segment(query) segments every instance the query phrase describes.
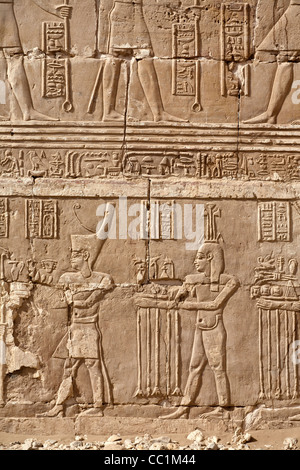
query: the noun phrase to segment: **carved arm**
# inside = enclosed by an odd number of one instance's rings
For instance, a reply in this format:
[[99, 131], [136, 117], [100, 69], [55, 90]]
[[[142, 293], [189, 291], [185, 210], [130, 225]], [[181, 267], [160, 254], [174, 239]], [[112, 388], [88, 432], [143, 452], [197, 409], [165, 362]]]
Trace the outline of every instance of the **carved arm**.
[[72, 13], [72, 7], [68, 5], [63, 4], [56, 7], [53, 6], [46, 1], [44, 0], [33, 0], [35, 4], [36, 4], [43, 10], [54, 15], [64, 19], [65, 18], [70, 18]]
[[179, 308], [185, 310], [205, 310], [212, 311], [219, 310], [229, 299], [239, 287], [239, 282], [236, 278], [232, 277], [227, 283], [224, 288], [217, 297], [213, 301], [197, 302], [184, 302], [181, 304], [179, 304]]

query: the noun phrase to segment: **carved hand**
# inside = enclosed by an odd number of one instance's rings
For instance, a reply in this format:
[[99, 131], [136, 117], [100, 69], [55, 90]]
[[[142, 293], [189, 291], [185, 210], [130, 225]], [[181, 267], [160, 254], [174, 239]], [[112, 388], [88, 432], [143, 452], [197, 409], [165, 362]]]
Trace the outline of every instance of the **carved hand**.
[[56, 9], [57, 15], [64, 19], [66, 19], [64, 18], [70, 19], [72, 15], [72, 7], [68, 5], [59, 5], [61, 6], [57, 6]]
[[216, 311], [220, 309], [220, 305], [216, 303], [207, 301], [208, 302], [200, 302], [194, 301], [196, 302], [190, 301], [186, 301], [181, 303], [180, 303], [178, 307], [177, 308], [190, 311], [204, 310], [211, 311]]
[[292, 303], [292, 310], [298, 312], [300, 312], [300, 302], [296, 302]]
[[176, 309], [179, 307], [178, 306], [177, 302], [171, 301], [166, 301], [158, 299], [145, 298], [141, 297], [136, 297], [134, 302], [137, 307], [144, 308], [157, 308], [169, 310], [170, 309]]
[[260, 308], [266, 309], [268, 310], [274, 308], [278, 308], [278, 306], [276, 306], [274, 307], [275, 302], [270, 301], [272, 300], [259, 299], [257, 303], [257, 306]]
[[180, 288], [177, 292], [176, 297], [175, 295], [175, 300], [178, 301], [184, 300], [185, 298], [188, 294], [188, 290], [184, 287]]
[[171, 310], [177, 310], [179, 307], [179, 305], [177, 301], [169, 301], [168, 303], [167, 301], [168, 309]]
[[68, 305], [72, 305], [73, 303], [73, 295], [71, 291], [70, 290], [66, 290], [65, 293], [65, 297], [68, 304]]
[[134, 301], [134, 302], [137, 307], [144, 308], [151, 308], [151, 307], [155, 308], [157, 305], [157, 301], [154, 299], [140, 297], [136, 297]]
[[74, 307], [76, 308], [87, 309], [92, 307], [103, 298], [105, 294], [105, 290], [99, 289], [97, 289], [89, 294], [87, 298], [83, 299], [80, 295], [76, 300], [74, 297]]

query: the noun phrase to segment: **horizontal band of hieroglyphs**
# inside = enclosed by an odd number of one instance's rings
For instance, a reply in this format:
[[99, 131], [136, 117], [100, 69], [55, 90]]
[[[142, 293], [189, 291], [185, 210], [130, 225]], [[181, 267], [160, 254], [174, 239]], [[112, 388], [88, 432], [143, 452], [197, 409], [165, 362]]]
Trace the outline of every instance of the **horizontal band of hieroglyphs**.
[[290, 154], [268, 154], [256, 153], [239, 155], [233, 152], [222, 152], [164, 151], [130, 151], [123, 156], [121, 151], [87, 151], [73, 150], [69, 151], [61, 150], [29, 150], [8, 149], [0, 151], [0, 177], [5, 178], [31, 177], [78, 178], [155, 176], [162, 177], [190, 177], [208, 179], [215, 179], [226, 178], [283, 181], [300, 181], [300, 155]]

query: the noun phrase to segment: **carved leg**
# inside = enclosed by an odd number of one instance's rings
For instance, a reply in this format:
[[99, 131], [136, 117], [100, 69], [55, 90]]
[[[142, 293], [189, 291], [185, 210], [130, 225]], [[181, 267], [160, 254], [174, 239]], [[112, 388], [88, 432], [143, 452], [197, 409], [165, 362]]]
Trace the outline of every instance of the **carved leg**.
[[65, 363], [64, 376], [61, 384], [59, 388], [56, 403], [52, 409], [45, 413], [38, 415], [38, 417], [54, 417], [63, 416], [63, 406], [66, 400], [73, 395], [73, 379], [75, 375], [80, 363], [80, 359], [74, 360], [67, 359]]
[[230, 416], [228, 411], [222, 407], [220, 407], [222, 406], [218, 407], [212, 411], [202, 414], [200, 416], [201, 419], [205, 419], [213, 417], [216, 418], [223, 418], [228, 419], [229, 417]]
[[203, 341], [205, 350], [209, 365], [214, 373], [218, 398], [220, 406], [225, 407], [230, 405], [230, 388], [226, 370], [226, 343], [227, 335], [221, 318], [217, 327], [212, 330], [203, 332]]
[[201, 386], [202, 378], [202, 373], [207, 363], [207, 359], [204, 352], [202, 336], [202, 331], [198, 328], [196, 328], [193, 347], [191, 360], [189, 370], [189, 374], [184, 394], [179, 407], [176, 411], [168, 415], [159, 417], [162, 419], [176, 419], [182, 417], [188, 417], [189, 410], [189, 406], [194, 402], [199, 392]]
[[102, 408], [103, 404], [103, 392], [104, 382], [99, 360], [86, 360], [85, 363], [87, 367], [90, 377], [93, 395], [94, 404], [93, 408], [89, 409], [81, 414], [83, 415], [96, 416], [103, 416], [103, 412]]
[[165, 111], [163, 106], [157, 74], [154, 65], [153, 59], [143, 59], [138, 61], [138, 76], [147, 100], [153, 115], [155, 122], [164, 121], [168, 121], [179, 122], [183, 120], [170, 114]]
[[247, 124], [251, 124], [264, 123], [276, 124], [277, 118], [280, 111], [287, 96], [290, 91], [293, 80], [293, 63], [282, 63], [278, 65], [276, 74], [274, 80], [273, 87], [267, 111], [258, 116], [244, 122]]
[[26, 73], [24, 68], [23, 57], [20, 53], [15, 54], [13, 50], [10, 52], [9, 48], [4, 51], [7, 62], [7, 71], [8, 79], [21, 110], [25, 121], [34, 120], [44, 121], [53, 120], [58, 120], [38, 112], [34, 109]]
[[111, 121], [124, 121], [124, 116], [116, 111], [116, 100], [117, 94], [122, 61], [117, 58], [109, 58], [106, 62], [104, 67], [103, 78], [103, 85], [104, 105], [103, 120], [104, 122]]

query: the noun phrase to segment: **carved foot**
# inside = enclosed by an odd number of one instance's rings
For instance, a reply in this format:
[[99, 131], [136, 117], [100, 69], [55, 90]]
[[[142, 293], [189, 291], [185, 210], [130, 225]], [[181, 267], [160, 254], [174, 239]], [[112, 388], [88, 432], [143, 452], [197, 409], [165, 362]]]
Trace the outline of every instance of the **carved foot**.
[[297, 414], [297, 415], [290, 417], [289, 416], [289, 421], [300, 421], [300, 414]]
[[80, 414], [80, 416], [97, 417], [102, 417], [104, 416], [102, 408], [91, 408], [87, 410], [86, 410]]
[[55, 405], [54, 408], [53, 408], [47, 412], [37, 415], [37, 417], [48, 417], [52, 418], [57, 417], [63, 417], [63, 405]]
[[245, 121], [242, 122], [245, 124], [256, 124], [263, 123], [276, 124], [277, 118], [276, 116], [270, 116], [268, 112], [265, 112], [260, 115]]
[[111, 111], [111, 112], [103, 116], [103, 117], [102, 121], [105, 122], [124, 121], [124, 115], [121, 114], [116, 111]]
[[176, 411], [170, 414], [162, 416], [159, 416], [160, 419], [166, 419], [164, 420], [171, 419], [176, 419], [180, 418], [187, 419], [189, 414], [189, 408], [187, 407], [180, 406]]
[[221, 407], [219, 407], [214, 410], [213, 411], [202, 414], [200, 416], [201, 419], [204, 419], [212, 417], [217, 418], [224, 418], [224, 412], [227, 413], [225, 409]]
[[23, 117], [25, 121], [32, 121], [30, 120], [39, 121], [56, 121], [60, 120], [58, 118], [54, 118], [43, 114], [33, 109], [28, 112], [24, 113]]
[[127, 121], [130, 123], [135, 123], [144, 122], [144, 120], [143, 119], [139, 119], [133, 116], [129, 116], [128, 114], [127, 119]]
[[154, 121], [157, 122], [165, 121], [168, 122], [187, 122], [189, 121], [172, 115], [164, 111], [159, 115], [158, 116], [154, 116]]

